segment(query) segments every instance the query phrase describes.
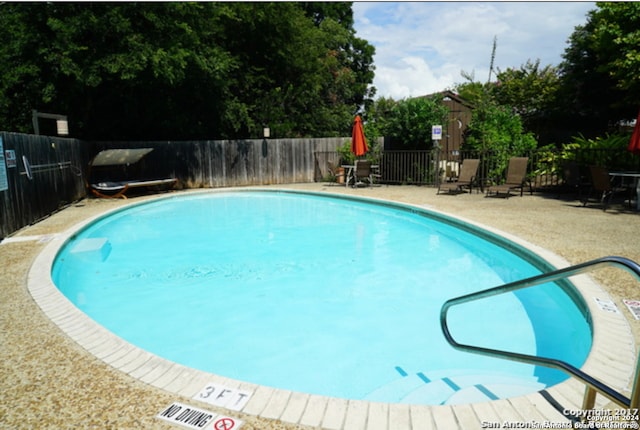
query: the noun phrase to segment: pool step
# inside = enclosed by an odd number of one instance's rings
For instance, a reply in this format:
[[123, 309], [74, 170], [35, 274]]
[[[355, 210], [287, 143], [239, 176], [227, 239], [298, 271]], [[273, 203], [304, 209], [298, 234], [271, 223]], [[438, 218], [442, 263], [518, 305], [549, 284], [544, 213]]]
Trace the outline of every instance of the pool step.
[[73, 247], [70, 252], [85, 259], [96, 259], [103, 262], [107, 259], [111, 252], [112, 246], [107, 238], [86, 238], [78, 241]]
[[[421, 372], [409, 374], [405, 373], [398, 378], [376, 389], [368, 394], [364, 400], [397, 403], [420, 404], [447, 404], [452, 405], [488, 401], [523, 395], [544, 389], [545, 385], [539, 382], [536, 377], [521, 377], [492, 372], [467, 374], [463, 371], [453, 371], [430, 375]], [[451, 376], [440, 376], [447, 374]]]

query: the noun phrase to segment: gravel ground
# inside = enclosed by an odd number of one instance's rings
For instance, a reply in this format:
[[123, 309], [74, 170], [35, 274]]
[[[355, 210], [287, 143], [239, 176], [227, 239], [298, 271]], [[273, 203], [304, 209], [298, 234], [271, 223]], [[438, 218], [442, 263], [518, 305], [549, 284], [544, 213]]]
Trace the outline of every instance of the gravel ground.
[[[78, 222], [107, 210], [126, 204], [123, 200], [86, 199], [70, 206], [37, 223], [18, 232], [8, 241], [0, 244], [0, 257], [2, 263], [0, 314], [0, 428], [98, 428], [103, 429], [176, 428], [153, 418], [171, 402], [189, 403], [189, 400], [146, 385], [104, 364], [73, 342], [44, 315], [28, 293], [26, 285], [27, 273], [33, 260], [45, 244], [37, 240], [28, 240], [30, 236], [48, 235], [66, 230]], [[488, 198], [481, 194], [437, 195], [434, 188], [410, 186], [387, 186], [353, 189], [335, 185], [316, 183], [277, 187], [333, 193], [342, 193], [404, 202], [444, 212], [512, 234], [554, 253], [573, 264], [609, 255], [619, 255], [640, 262], [640, 247], [637, 242], [640, 231], [640, 214], [616, 203], [605, 212], [595, 204], [584, 207], [569, 195], [539, 194], [501, 198]], [[612, 297], [629, 322], [636, 344], [640, 338], [640, 325], [622, 304], [622, 299], [640, 299], [639, 284], [626, 272], [616, 269], [603, 269], [593, 273], [593, 277]], [[302, 427], [212, 408], [207, 409], [245, 420], [244, 429], [301, 429]], [[149, 197], [135, 197], [127, 201], [139, 201]]]

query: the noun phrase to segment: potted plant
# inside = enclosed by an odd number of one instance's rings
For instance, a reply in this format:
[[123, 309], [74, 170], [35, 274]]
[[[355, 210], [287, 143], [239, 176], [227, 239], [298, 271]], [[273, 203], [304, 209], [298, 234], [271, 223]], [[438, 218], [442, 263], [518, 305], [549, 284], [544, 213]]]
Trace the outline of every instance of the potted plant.
[[345, 174], [345, 170], [343, 165], [351, 165], [355, 164], [356, 157], [351, 151], [351, 141], [347, 139], [344, 144], [336, 149], [336, 151], [339, 155], [339, 164], [336, 168], [337, 183], [344, 183]]

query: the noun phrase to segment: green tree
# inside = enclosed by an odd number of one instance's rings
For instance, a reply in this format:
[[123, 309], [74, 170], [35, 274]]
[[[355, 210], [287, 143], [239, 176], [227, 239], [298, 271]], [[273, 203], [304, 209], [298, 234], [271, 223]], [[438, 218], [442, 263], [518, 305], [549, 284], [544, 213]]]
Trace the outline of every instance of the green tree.
[[490, 88], [495, 101], [499, 104], [511, 106], [515, 111], [526, 123], [528, 118], [534, 118], [554, 109], [554, 104], [560, 81], [559, 74], [557, 68], [550, 65], [541, 68], [539, 60], [533, 61], [529, 60], [518, 69], [514, 68], [508, 68], [504, 71], [498, 70], [496, 84]]
[[460, 72], [467, 82], [455, 84], [454, 89], [461, 97], [479, 107], [490, 104], [505, 107], [520, 118], [523, 133], [532, 133], [539, 145], [544, 145], [566, 141], [580, 129], [572, 128], [572, 121], [567, 121], [568, 112], [562, 98], [564, 93], [562, 89], [563, 81], [558, 67], [548, 65], [541, 68], [539, 60], [529, 60], [518, 68], [508, 68], [504, 70], [498, 70], [496, 74], [496, 81], [484, 83], [475, 81], [473, 73]]
[[[362, 118], [365, 125], [365, 133], [369, 130], [371, 134], [376, 137], [384, 136], [388, 129], [388, 123], [393, 110], [398, 103], [392, 98], [380, 97], [370, 104], [363, 113]], [[369, 138], [368, 133], [366, 138]]]
[[640, 3], [634, 2], [599, 2], [596, 9], [589, 12], [586, 23], [575, 28], [569, 39], [569, 45], [565, 50], [560, 68], [562, 80], [559, 104], [567, 114], [564, 119], [575, 130], [581, 131], [587, 138], [603, 134], [620, 120], [632, 119], [636, 116], [640, 97]]
[[[489, 172], [490, 176], [499, 176], [505, 168], [510, 157], [524, 154], [528, 151], [536, 148], [537, 142], [533, 135], [524, 128], [520, 113], [526, 113], [529, 105], [532, 101], [530, 95], [520, 87], [524, 84], [522, 77], [528, 75], [510, 71], [504, 72], [498, 72], [498, 76], [507, 77], [507, 88], [501, 89], [500, 81], [496, 83], [488, 82], [484, 84], [473, 81], [473, 74], [463, 72], [462, 76], [468, 79], [466, 83], [457, 85], [465, 96], [472, 100], [475, 107], [472, 112], [472, 118], [466, 133], [463, 149], [477, 151], [484, 157], [492, 158], [493, 171]], [[520, 109], [515, 109], [507, 104], [502, 104], [510, 100], [520, 104]], [[525, 70], [530, 69], [532, 64], [525, 66]], [[502, 97], [502, 103], [497, 100]]]
[[8, 67], [4, 69], [0, 93], [0, 116], [5, 127], [11, 130], [30, 131], [30, 109], [69, 114], [73, 135], [92, 138], [114, 138], [120, 136], [128, 138], [193, 135], [206, 128], [211, 117], [219, 117], [217, 110], [224, 106], [213, 106], [208, 100], [220, 98], [225, 92], [228, 78], [237, 68], [232, 58], [217, 46], [216, 13], [210, 5], [185, 3], [120, 4], [93, 3], [11, 3], [0, 6], [0, 33], [4, 42], [0, 47], [0, 56], [5, 64], [21, 65], [19, 69]]
[[233, 102], [233, 109], [228, 112], [225, 118], [226, 137], [235, 138], [260, 135], [263, 125], [269, 125], [275, 138], [309, 134], [314, 125], [310, 116], [323, 107], [320, 91], [322, 79], [320, 63], [325, 52], [322, 34], [300, 8], [294, 3], [233, 3], [228, 6], [228, 10], [221, 23], [224, 29], [223, 38], [218, 43], [234, 57], [240, 68], [237, 74], [230, 78], [228, 99]]
[[[496, 159], [499, 172], [505, 166], [509, 157], [516, 155], [521, 155], [537, 146], [536, 138], [523, 127], [523, 118], [538, 114], [549, 106], [550, 95], [555, 94], [554, 70], [549, 66], [539, 71], [539, 61], [533, 62], [529, 61], [518, 70], [509, 68], [505, 71], [498, 70], [496, 82], [491, 82], [491, 73], [485, 85], [475, 80], [474, 74], [463, 71], [460, 73], [466, 82], [457, 84], [456, 88], [460, 95], [475, 106], [472, 112], [472, 118], [465, 137], [464, 148], [490, 154]], [[492, 70], [496, 51], [496, 39], [494, 38], [490, 64], [490, 70]]]
[[590, 19], [595, 25], [593, 35], [594, 48], [600, 57], [600, 70], [608, 74], [613, 80], [617, 89], [623, 90], [623, 103], [631, 103], [635, 108], [640, 98], [640, 3], [634, 2], [598, 2], [598, 9], [590, 14]]
[[509, 156], [521, 155], [537, 147], [537, 143], [532, 134], [524, 131], [520, 117], [507, 106], [498, 105], [494, 103], [486, 103], [478, 105], [474, 110], [465, 143], [465, 148], [481, 151], [489, 151], [503, 153]]
[[498, 81], [490, 87], [491, 94], [496, 103], [500, 105], [511, 106], [520, 117], [524, 129], [534, 134], [543, 145], [557, 137], [554, 131], [558, 124], [559, 111], [558, 106], [558, 95], [560, 87], [560, 77], [558, 68], [550, 65], [541, 68], [539, 60], [533, 61], [529, 60], [519, 68], [508, 68], [503, 71], [499, 70], [496, 77]]
[[485, 84], [475, 81], [470, 80], [467, 82], [456, 84], [453, 91], [459, 95], [459, 96], [473, 105], [481, 103], [483, 99], [488, 91], [489, 84]]
[[303, 6], [307, 15], [312, 18], [314, 23], [323, 33], [324, 45], [326, 54], [321, 62], [324, 75], [321, 84], [321, 93], [326, 105], [324, 117], [314, 117], [315, 121], [330, 125], [334, 135], [341, 134], [344, 126], [343, 119], [345, 115], [353, 117], [357, 112], [372, 104], [376, 89], [371, 86], [374, 76], [373, 57], [375, 53], [375, 48], [366, 41], [355, 36], [354, 22], [351, 2], [305, 2]]
[[352, 117], [371, 93], [373, 47], [355, 36], [350, 3], [311, 12], [299, 3], [55, 3], [5, 3], [0, 6], [0, 58], [6, 66], [0, 74], [0, 121], [4, 129], [27, 132], [31, 130], [30, 110], [68, 114], [73, 136], [97, 139], [174, 139], [259, 137], [264, 125], [269, 125], [277, 137], [342, 134], [349, 131]]
[[505, 169], [510, 157], [526, 155], [528, 151], [537, 148], [537, 142], [531, 133], [525, 132], [520, 118], [511, 108], [490, 102], [478, 104], [472, 115], [472, 119], [468, 129], [463, 149], [478, 151], [485, 157], [492, 160], [489, 164], [494, 167], [489, 173], [490, 177], [500, 177]]

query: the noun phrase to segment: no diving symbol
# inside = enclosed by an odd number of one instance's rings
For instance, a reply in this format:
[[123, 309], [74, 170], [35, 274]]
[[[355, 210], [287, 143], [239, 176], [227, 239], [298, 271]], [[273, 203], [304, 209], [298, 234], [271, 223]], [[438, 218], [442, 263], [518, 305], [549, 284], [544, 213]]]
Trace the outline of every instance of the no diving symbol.
[[215, 430], [232, 430], [235, 426], [235, 422], [232, 418], [226, 417], [225, 417], [218, 419], [214, 424], [214, 426]]

